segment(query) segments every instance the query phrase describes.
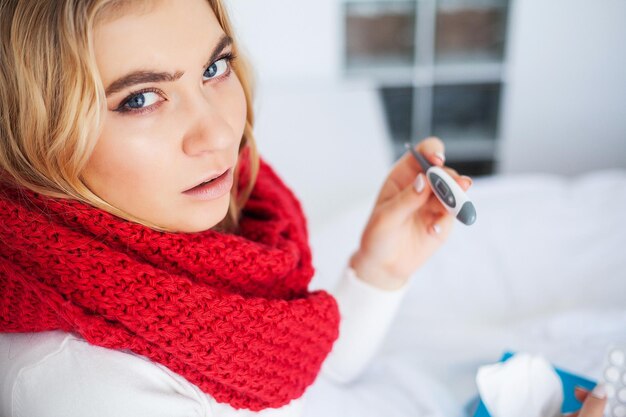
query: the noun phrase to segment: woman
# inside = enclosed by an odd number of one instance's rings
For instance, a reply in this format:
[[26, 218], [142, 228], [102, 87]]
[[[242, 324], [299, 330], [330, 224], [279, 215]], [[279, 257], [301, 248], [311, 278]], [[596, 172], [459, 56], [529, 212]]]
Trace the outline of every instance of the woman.
[[[334, 297], [323, 291], [307, 291], [313, 271], [305, 221], [298, 201], [273, 170], [257, 154], [254, 142], [251, 75], [220, 1], [67, 0], [59, 1], [8, 0], [0, 2], [0, 167], [2, 172], [0, 238], [0, 305], [2, 414], [17, 416], [78, 416], [299, 415], [302, 395], [321, 371], [342, 382], [354, 378], [369, 360], [386, 329], [412, 273], [432, 255], [450, 233], [453, 220], [432, 195], [417, 164], [408, 154], [399, 160], [384, 183], [357, 250], [350, 259]], [[417, 146], [434, 164], [443, 165], [443, 143], [432, 137]], [[465, 190], [472, 181], [449, 170]], [[366, 310], [370, 321], [363, 325]]]

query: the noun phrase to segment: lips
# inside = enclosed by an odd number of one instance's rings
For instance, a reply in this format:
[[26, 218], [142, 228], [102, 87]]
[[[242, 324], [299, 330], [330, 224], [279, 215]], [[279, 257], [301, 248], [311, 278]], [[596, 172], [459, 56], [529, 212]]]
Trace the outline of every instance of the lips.
[[207, 184], [222, 177], [226, 174], [228, 173], [229, 169], [225, 169], [219, 174], [213, 174], [209, 176], [204, 180], [193, 187], [185, 191], [189, 191]]
[[204, 201], [212, 201], [227, 196], [232, 189], [234, 181], [233, 169], [229, 168], [226, 172], [219, 176], [208, 182], [206, 181], [188, 190], [183, 192], [183, 194], [197, 202]]

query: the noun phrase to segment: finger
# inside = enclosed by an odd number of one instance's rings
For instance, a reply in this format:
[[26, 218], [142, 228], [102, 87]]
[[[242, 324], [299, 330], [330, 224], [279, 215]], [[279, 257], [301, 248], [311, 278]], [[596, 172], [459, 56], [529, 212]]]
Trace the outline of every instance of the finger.
[[416, 146], [416, 150], [424, 155], [428, 160], [431, 163], [438, 166], [443, 166], [445, 162], [445, 146], [442, 140], [437, 137], [432, 136], [427, 138], [423, 140]]
[[442, 167], [461, 187], [464, 191], [466, 191], [470, 188], [473, 183], [473, 180], [468, 176], [464, 175], [460, 175], [455, 169], [448, 167]]
[[[378, 197], [376, 204], [385, 202], [397, 196], [404, 189], [415, 181], [416, 177], [420, 172], [424, 172], [420, 164], [411, 153], [407, 150], [394, 164]], [[440, 152], [444, 147], [437, 145], [438, 141], [443, 144], [439, 139], [427, 139], [414, 147], [418, 150], [424, 147]]]
[[448, 174], [454, 178], [456, 178], [460, 176], [460, 175], [457, 170], [453, 169], [455, 168], [447, 167], [443, 167], [443, 168]]
[[596, 398], [590, 395], [584, 403], [577, 417], [602, 417], [606, 406], [606, 398]]
[[428, 234], [434, 237], [444, 240], [450, 232], [453, 226], [454, 220], [454, 216], [446, 210], [435, 209], [431, 212], [430, 216], [426, 216], [427, 220], [427, 230]]
[[[436, 137], [429, 137], [419, 142], [414, 148], [418, 152], [425, 156], [430, 163], [439, 166], [443, 166], [445, 159], [445, 147], [442, 141]], [[422, 167], [412, 154], [407, 150], [399, 160], [396, 165], [401, 166], [407, 166], [411, 169], [405, 168], [405, 175], [411, 175], [414, 177], [418, 173], [423, 171]]]
[[415, 181], [404, 188], [393, 198], [387, 203], [386, 203], [389, 210], [388, 217], [389, 221], [396, 222], [401, 222], [411, 215], [428, 201], [430, 196], [432, 195], [432, 191], [429, 186], [423, 173], [419, 173], [415, 179]]
[[[418, 162], [408, 150], [394, 165], [385, 182], [385, 186], [380, 191], [376, 204], [389, 201], [398, 195], [404, 189], [409, 185], [414, 182], [418, 173], [423, 172], [423, 170]], [[436, 162], [433, 155], [436, 153], [443, 155], [445, 149], [443, 143], [439, 138], [431, 137], [424, 140], [414, 147], [419, 152], [431, 153], [425, 156], [430, 159], [432, 163]], [[438, 165], [442, 164], [441, 159]]]
[[472, 186], [473, 182], [472, 178], [468, 176], [464, 175], [461, 175], [457, 181], [464, 191], [466, 191]]
[[444, 241], [450, 232], [453, 226], [453, 218], [450, 214], [445, 214], [441, 216], [429, 226], [427, 230], [430, 235]]
[[431, 188], [431, 195], [428, 200], [423, 206], [421, 210], [429, 212], [433, 216], [438, 218], [448, 213], [449, 212], [445, 205], [441, 203]]
[[576, 399], [580, 402], [583, 403], [589, 394], [589, 391], [581, 387], [576, 386], [574, 390], [574, 394]]
[[606, 390], [603, 384], [598, 384], [587, 397], [579, 413], [579, 417], [602, 417], [606, 404]]
[[[576, 399], [580, 402], [582, 403], [585, 401], [589, 394], [589, 390], [585, 389], [586, 388], [576, 386], [574, 390], [574, 394]], [[577, 411], [577, 412], [565, 414], [564, 416], [569, 417], [580, 417], [579, 415], [579, 411]]]

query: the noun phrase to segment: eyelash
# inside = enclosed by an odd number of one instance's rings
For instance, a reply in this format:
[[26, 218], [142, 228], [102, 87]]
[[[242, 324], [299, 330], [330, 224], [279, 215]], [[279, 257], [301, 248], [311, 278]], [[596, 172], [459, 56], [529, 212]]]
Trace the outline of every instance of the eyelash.
[[[124, 115], [129, 114], [141, 114], [150, 112], [160, 105], [159, 102], [148, 107], [137, 109], [125, 108], [126, 104], [134, 97], [141, 94], [151, 92], [162, 95], [162, 91], [156, 88], [151, 87], [132, 92], [120, 104], [115, 111], [116, 111]], [[206, 81], [222, 80], [228, 78], [232, 72], [232, 62], [236, 59], [236, 55], [231, 52], [223, 55], [218, 58], [203, 70], [205, 71], [219, 61], [225, 59], [227, 64], [227, 68], [226, 72], [218, 77]]]

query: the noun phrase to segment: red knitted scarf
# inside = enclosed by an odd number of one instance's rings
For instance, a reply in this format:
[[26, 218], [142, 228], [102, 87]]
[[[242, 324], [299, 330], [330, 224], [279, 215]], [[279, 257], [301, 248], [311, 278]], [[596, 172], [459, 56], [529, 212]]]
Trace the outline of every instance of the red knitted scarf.
[[305, 220], [298, 200], [267, 164], [262, 160], [258, 179], [243, 213], [238, 234], [229, 234], [212, 230], [196, 233], [164, 233], [127, 221], [75, 200], [51, 199], [23, 189], [0, 188], [0, 332], [38, 332], [58, 329], [78, 334], [92, 344], [114, 349], [128, 349], [166, 366], [196, 385], [220, 402], [255, 411], [271, 407], [279, 407], [300, 396], [315, 379], [338, 334], [339, 314], [335, 300], [324, 291], [309, 292], [307, 287], [313, 274]]

